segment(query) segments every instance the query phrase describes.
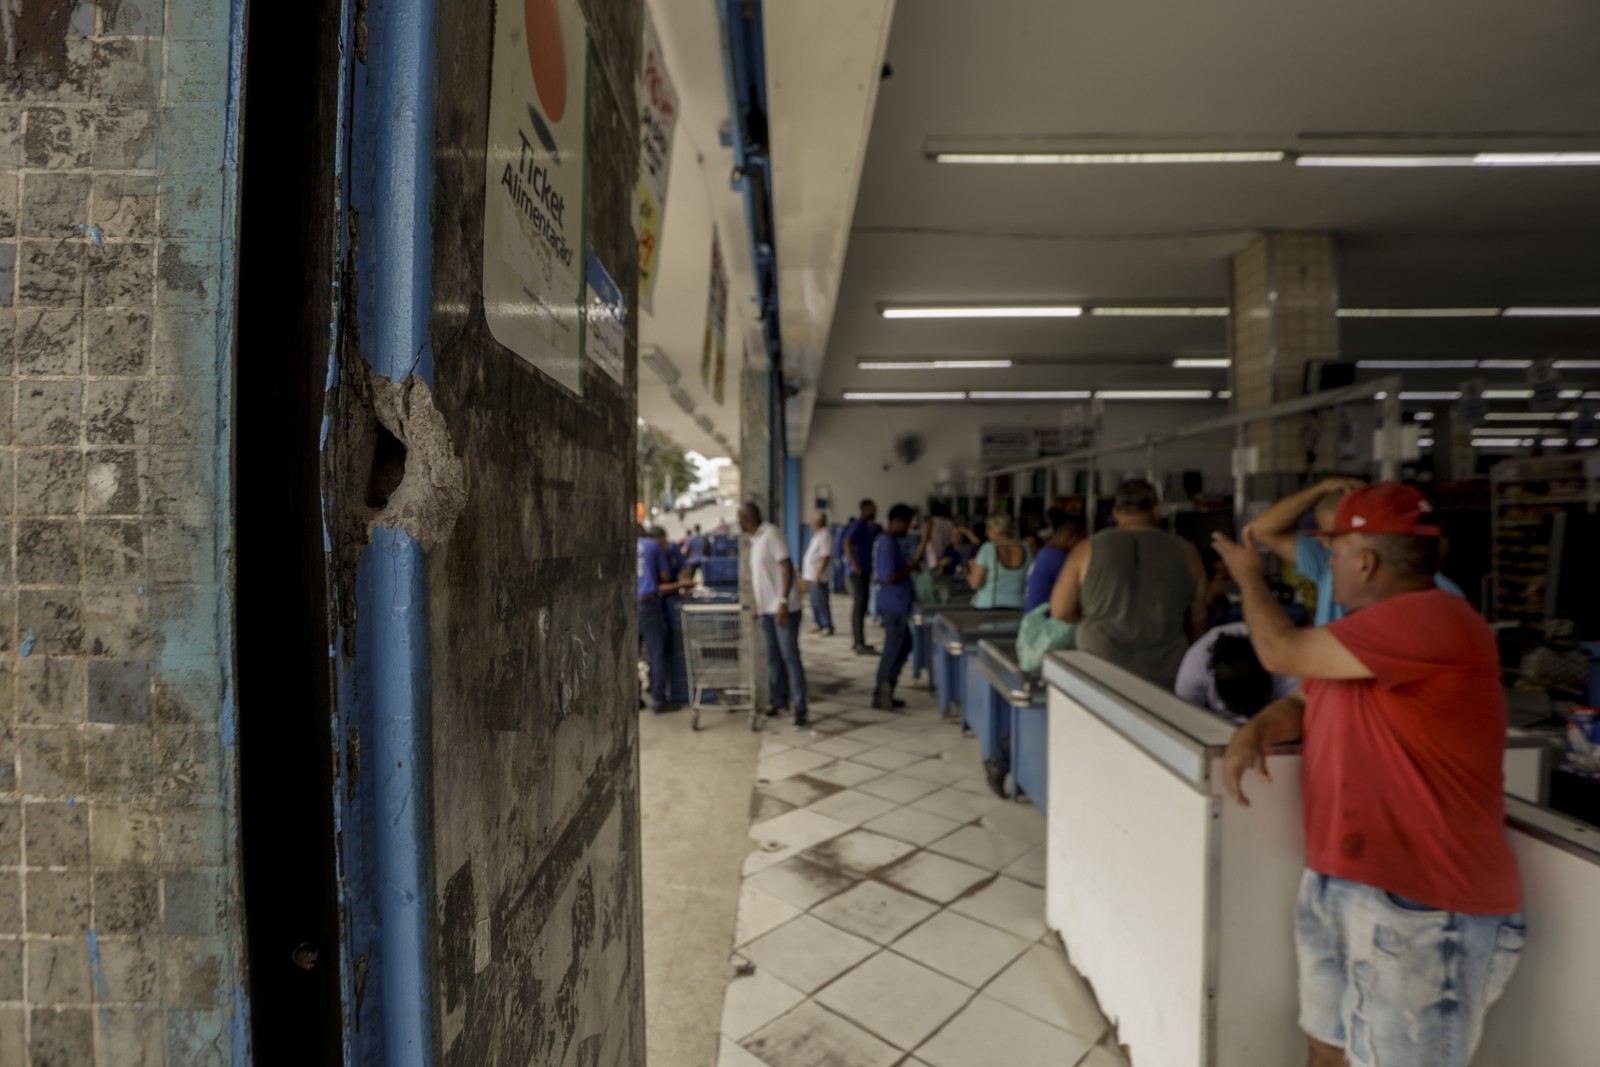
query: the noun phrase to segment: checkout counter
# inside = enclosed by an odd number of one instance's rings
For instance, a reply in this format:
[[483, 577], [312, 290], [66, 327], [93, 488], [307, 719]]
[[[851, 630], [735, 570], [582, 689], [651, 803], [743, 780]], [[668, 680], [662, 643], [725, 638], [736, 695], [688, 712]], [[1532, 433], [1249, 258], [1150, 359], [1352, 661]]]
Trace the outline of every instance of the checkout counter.
[[1040, 675], [1024, 673], [1018, 664], [1015, 639], [980, 639], [977, 654], [971, 665], [987, 686], [980, 704], [976, 700], [970, 713], [963, 701], [963, 719], [974, 723], [973, 729], [984, 742], [985, 754], [991, 750], [990, 737], [997, 743], [1008, 723], [1010, 738], [1011, 796], [1021, 792], [1042, 812], [1048, 814], [1048, 735], [1047, 688]]
[[969, 606], [973, 591], [958, 579], [942, 576], [935, 579], [935, 594], [939, 598], [936, 604], [914, 604], [911, 620], [912, 647], [911, 676], [913, 682], [927, 672], [929, 689], [937, 688], [935, 665], [935, 642], [932, 630], [934, 618], [940, 612]]
[[[1023, 613], [1019, 610], [997, 609], [946, 608], [936, 611], [932, 625], [936, 683], [940, 713], [948, 716], [953, 704], [959, 702], [963, 708], [963, 725], [972, 727], [966, 716], [967, 703], [982, 703], [983, 693], [982, 685], [973, 690], [973, 701], [968, 700], [969, 685], [967, 664], [976, 654], [979, 641], [986, 638], [1016, 638]], [[985, 759], [992, 753], [992, 748], [985, 747]]]
[[[1273, 782], [1247, 777], [1248, 810], [1225, 797], [1220, 764], [1234, 727], [1220, 718], [1085, 652], [1054, 652], [1045, 661], [1049, 734], [1047, 917], [1140, 1067], [1274, 1067], [1305, 1062], [1306, 1043], [1297, 1025], [1298, 992], [1292, 916], [1303, 868], [1299, 750], [1290, 746], [1268, 755]], [[1600, 831], [1540, 808], [1549, 741], [1513, 731], [1506, 755], [1508, 831], [1522, 877], [1529, 931], [1524, 955], [1505, 995], [1490, 1012], [1475, 1067], [1574, 1066], [1596, 1062], [1592, 1016], [1600, 965]]]

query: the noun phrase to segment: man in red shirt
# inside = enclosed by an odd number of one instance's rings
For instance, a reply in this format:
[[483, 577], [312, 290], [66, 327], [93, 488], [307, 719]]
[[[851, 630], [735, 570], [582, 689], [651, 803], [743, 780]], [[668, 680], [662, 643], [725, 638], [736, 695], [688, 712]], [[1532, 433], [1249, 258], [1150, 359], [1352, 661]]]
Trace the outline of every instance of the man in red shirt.
[[1302, 1026], [1312, 1042], [1312, 1067], [1467, 1067], [1480, 1037], [1486, 1011], [1502, 992], [1520, 956], [1524, 935], [1516, 865], [1504, 832], [1503, 763], [1507, 717], [1494, 634], [1465, 600], [1435, 587], [1440, 530], [1422, 493], [1397, 483], [1379, 483], [1345, 495], [1329, 530], [1335, 599], [1351, 613], [1321, 628], [1299, 629], [1282, 612], [1266, 585], [1255, 540], [1247, 529], [1242, 546], [1218, 535], [1214, 544], [1239, 583], [1252, 642], [1266, 670], [1308, 679], [1299, 693], [1271, 705], [1235, 734], [1224, 761], [1224, 785], [1240, 804], [1249, 805], [1240, 785], [1251, 768], [1267, 779], [1266, 749], [1301, 740], [1307, 869], [1296, 911]]

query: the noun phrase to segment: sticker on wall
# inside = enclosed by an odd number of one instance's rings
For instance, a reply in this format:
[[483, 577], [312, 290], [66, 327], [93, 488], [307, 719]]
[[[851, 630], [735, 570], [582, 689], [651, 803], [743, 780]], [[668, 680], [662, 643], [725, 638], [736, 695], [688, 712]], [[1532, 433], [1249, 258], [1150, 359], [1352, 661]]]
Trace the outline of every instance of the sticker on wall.
[[668, 73], [657, 33], [648, 6], [645, 11], [643, 47], [637, 96], [640, 108], [640, 177], [636, 196], [640, 247], [639, 304], [646, 312], [651, 310], [664, 220], [672, 148], [678, 113], [678, 98]]
[[587, 139], [588, 30], [577, 0], [497, 0], [486, 159], [483, 276], [485, 314], [492, 336], [520, 357], [574, 392], [581, 390], [583, 347], [584, 200]]
[[587, 300], [585, 329], [587, 333], [584, 354], [585, 381], [591, 368], [597, 367], [621, 385], [624, 381], [627, 305], [623, 292], [605, 268], [591, 247], [587, 252]]
[[728, 281], [725, 266], [721, 257], [717, 229], [713, 226], [709, 290], [702, 356], [701, 377], [702, 383], [718, 404], [723, 403], [724, 397], [728, 293]]

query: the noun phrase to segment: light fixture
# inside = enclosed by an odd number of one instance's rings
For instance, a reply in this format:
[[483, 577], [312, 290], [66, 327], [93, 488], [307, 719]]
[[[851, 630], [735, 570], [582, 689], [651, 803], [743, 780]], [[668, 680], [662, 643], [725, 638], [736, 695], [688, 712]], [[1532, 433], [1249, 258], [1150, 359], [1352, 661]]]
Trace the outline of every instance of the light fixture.
[[1434, 413], [1430, 411], [1420, 411], [1415, 413], [1413, 417], [1415, 421], [1429, 421], [1434, 419]]
[[1480, 152], [1475, 155], [1476, 165], [1489, 166], [1591, 166], [1600, 165], [1600, 152], [1588, 151], [1572, 151], [1538, 152]]
[[843, 394], [843, 399], [847, 401], [879, 402], [888, 401], [956, 401], [967, 399], [964, 391], [939, 392], [935, 391], [921, 392], [860, 392], [848, 391]]
[[1014, 366], [1010, 359], [976, 359], [966, 360], [958, 359], [948, 360], [940, 359], [928, 361], [858, 361], [857, 366], [860, 370], [911, 370], [988, 369], [1006, 369]]
[[1482, 391], [1482, 398], [1486, 400], [1522, 400], [1531, 399], [1534, 392], [1530, 389], [1487, 389]]
[[1497, 426], [1472, 428], [1471, 435], [1480, 436], [1502, 436], [1510, 434], [1523, 435], [1532, 435], [1547, 432], [1548, 428], [1524, 426]]
[[1562, 370], [1600, 370], [1600, 360], [1555, 360], [1553, 369]]
[[1179, 369], [1229, 368], [1232, 364], [1231, 358], [1175, 358], [1172, 363], [1173, 367]]
[[1356, 366], [1361, 369], [1398, 370], [1445, 369], [1475, 369], [1479, 364], [1474, 360], [1358, 360]]
[[1058, 165], [1268, 163], [1282, 162], [1287, 156], [1284, 151], [1270, 150], [1266, 151], [1185, 151], [1149, 152], [937, 152], [932, 156], [935, 162], [948, 164], [1041, 164]]
[[1576, 446], [1582, 448], [1590, 448], [1600, 446], [1600, 439], [1590, 438], [1586, 439], [1580, 439], [1576, 442]]
[[1478, 369], [1498, 369], [1517, 370], [1530, 368], [1533, 361], [1525, 359], [1486, 359], [1478, 361]]
[[880, 315], [886, 319], [951, 319], [974, 318], [1074, 318], [1083, 315], [1083, 307], [1076, 305], [939, 306], [911, 306], [885, 305], [880, 307]]
[[1434, 442], [1432, 438], [1419, 438], [1417, 442], [1418, 447], [1423, 448], [1429, 448], [1433, 446]]
[[1106, 400], [1211, 400], [1214, 394], [1209, 390], [1171, 390], [1151, 389], [1149, 390], [1099, 390], [1094, 394], [1096, 398]]
[[1498, 317], [1502, 310], [1496, 307], [1424, 307], [1420, 308], [1340, 308], [1335, 312], [1338, 318], [1469, 318]]
[[1399, 399], [1403, 401], [1451, 401], [1460, 399], [1462, 394], [1458, 391], [1402, 391], [1399, 395]]
[[1324, 153], [1300, 155], [1294, 159], [1296, 166], [1346, 168], [1521, 167], [1578, 166], [1600, 166], [1600, 152], [1574, 151], [1523, 152], [1486, 152], [1419, 154], [1332, 154]]
[[1568, 443], [1568, 439], [1564, 438], [1546, 438], [1541, 441], [1542, 445], [1547, 447], [1558, 446], [1564, 446]]
[[1472, 439], [1470, 444], [1474, 447], [1487, 448], [1511, 448], [1531, 445], [1533, 441], [1514, 438], [1493, 438], [1477, 437]]
[[1586, 391], [1575, 389], [1565, 389], [1560, 391], [1559, 396], [1563, 399], [1584, 399], [1589, 400], [1600, 399], [1600, 392], [1594, 391]]
[[1489, 412], [1483, 416], [1486, 421], [1561, 421], [1574, 420], [1578, 418], [1578, 412], [1549, 412], [1545, 413], [1529, 412]]
[[1233, 394], [1231, 390], [1221, 390], [1216, 393], [1216, 399], [1223, 400], [1228, 400], [1232, 399]]
[[1506, 317], [1600, 317], [1600, 307], [1578, 307], [1530, 306], [1528, 307], [1506, 307], [1502, 314]]
[[1099, 317], [1131, 317], [1135, 318], [1148, 317], [1153, 318], [1176, 317], [1227, 317], [1230, 313], [1228, 308], [1223, 306], [1153, 306], [1096, 306], [1089, 309], [1089, 314]]
[[1092, 394], [1088, 391], [1019, 390], [1021, 391], [969, 391], [968, 398], [974, 400], [1079, 400], [1090, 399]]

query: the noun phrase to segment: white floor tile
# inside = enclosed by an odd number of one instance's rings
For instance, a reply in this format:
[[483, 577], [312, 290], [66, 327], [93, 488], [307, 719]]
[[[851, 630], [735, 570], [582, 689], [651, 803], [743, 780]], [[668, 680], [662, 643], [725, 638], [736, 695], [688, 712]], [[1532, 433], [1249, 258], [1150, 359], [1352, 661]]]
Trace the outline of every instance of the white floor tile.
[[[866, 725], [885, 723], [894, 720], [897, 716], [892, 712], [888, 712], [867, 707], [851, 711], [844, 714], [843, 718], [850, 722]], [[870, 696], [866, 699], [870, 700]]]
[[942, 904], [947, 904], [979, 883], [992, 877], [992, 873], [958, 861], [926, 852], [920, 852], [879, 875], [880, 879], [893, 885]]
[[776, 851], [774, 847], [786, 849], [805, 849], [850, 830], [851, 825], [804, 809], [788, 812], [778, 817], [752, 826], [748, 834], [766, 851]]
[[855, 826], [894, 811], [898, 805], [894, 802], [853, 790], [844, 790], [813, 804], [808, 810]]
[[1038, 940], [1047, 930], [1044, 914], [1044, 892], [1040, 889], [1001, 875], [989, 885], [951, 905], [951, 910], [994, 926], [1030, 940]]
[[899, 773], [921, 780], [936, 783], [942, 786], [948, 786], [960, 780], [963, 776], [963, 771], [950, 761], [939, 758], [929, 758], [908, 766]]
[[986, 776], [980, 772], [965, 774], [952, 784], [951, 788], [978, 796], [998, 799], [988, 784]]
[[1109, 1028], [1097, 1006], [1093, 995], [1085, 980], [1073, 970], [1064, 953], [1036, 944], [983, 990], [986, 995], [1092, 1043], [1097, 1043]]
[[778, 799], [797, 807], [805, 807], [836, 791], [832, 785], [816, 783], [811, 775], [792, 778], [760, 786], [758, 791], [764, 794]]
[[951, 820], [907, 807], [900, 807], [865, 823], [864, 828], [921, 846], [926, 845], [948, 835], [960, 825]]
[[875, 952], [877, 948], [873, 943], [845, 932], [809, 916], [802, 916], [753, 941], [741, 950], [745, 957], [780, 980], [805, 992], [811, 993]]
[[928, 757], [936, 756], [944, 750], [940, 746], [920, 733], [914, 734], [896, 732], [897, 736], [891, 740], [882, 742], [885, 746], [908, 753]]
[[815, 1000], [902, 1049], [910, 1050], [918, 1046], [961, 1009], [974, 994], [968, 988], [900, 956], [882, 952], [823, 989]]
[[765, 1063], [725, 1036], [720, 1039], [719, 1054], [716, 1067], [769, 1067]]
[[816, 769], [832, 762], [832, 757], [805, 749], [792, 748], [758, 761], [757, 768], [758, 781], [775, 782]]
[[[1028, 842], [985, 829], [977, 825], [968, 825], [929, 846], [928, 850], [997, 872], [1017, 859], [1034, 847]], [[815, 804], [811, 810], [820, 810]]]
[[758, 969], [754, 974], [734, 977], [727, 988], [721, 1025], [721, 1034], [736, 1041], [741, 1040], [793, 1008], [805, 999], [805, 994]]
[[1045, 816], [1030, 802], [1009, 804], [995, 809], [983, 816], [980, 822], [985, 828], [1036, 844], [1044, 842], [1047, 836], [1047, 824]]
[[922, 757], [915, 754], [888, 747], [879, 747], [852, 757], [853, 761], [885, 771], [894, 771], [922, 761]]
[[864, 875], [871, 873], [911, 853], [914, 847], [902, 841], [860, 829], [832, 838], [805, 853], [809, 858]]
[[858, 880], [853, 875], [796, 855], [749, 878], [747, 884], [804, 910], [848, 888]]
[[770, 758], [800, 745], [800, 739], [793, 733], [782, 733], [775, 731], [763, 732], [759, 755], [760, 760]]
[[912, 930], [892, 945], [892, 949], [974, 988], [981, 987], [1029, 948], [1029, 942], [1017, 936], [946, 910]]
[[858, 936], [887, 945], [938, 910], [938, 906], [873, 880], [866, 880], [816, 906], [810, 914]]
[[842, 760], [806, 773], [806, 777], [813, 780], [839, 786], [850, 787], [856, 786], [881, 778], [885, 772], [881, 770], [845, 760]]
[[1129, 1061], [1119, 1051], [1102, 1046], [1094, 1049], [1082, 1060], [1078, 1067], [1130, 1067]]
[[863, 726], [847, 735], [848, 739], [859, 741], [871, 747], [879, 747], [904, 738], [906, 735], [882, 725]]
[[916, 1051], [916, 1055], [933, 1067], [975, 1067], [979, 1065], [1004, 1065], [1008, 1067], [1066, 1067], [1077, 1064], [1090, 1049], [1090, 1043], [980, 994], [942, 1030]]
[[742, 886], [736, 921], [735, 946], [741, 945], [772, 930], [798, 916], [804, 910], [748, 884]]
[[899, 1062], [903, 1055], [899, 1050], [852, 1023], [809, 1000], [744, 1041], [744, 1046], [769, 1067], [888, 1067]]
[[1041, 888], [1046, 887], [1047, 857], [1047, 845], [1041, 844], [1035, 846], [1013, 863], [1006, 867], [1002, 873], [1023, 882]]
[[950, 787], [922, 798], [913, 804], [917, 809], [950, 818], [962, 823], [973, 822], [1006, 802], [988, 793], [978, 795], [963, 791], [956, 787]]
[[836, 735], [809, 746], [811, 751], [824, 753], [838, 759], [850, 758], [871, 750], [874, 746], [854, 739], [848, 735]]
[[938, 784], [896, 774], [863, 783], [859, 786], [860, 791], [900, 803], [909, 803], [936, 792], [942, 787]]

